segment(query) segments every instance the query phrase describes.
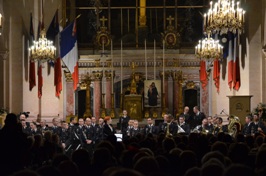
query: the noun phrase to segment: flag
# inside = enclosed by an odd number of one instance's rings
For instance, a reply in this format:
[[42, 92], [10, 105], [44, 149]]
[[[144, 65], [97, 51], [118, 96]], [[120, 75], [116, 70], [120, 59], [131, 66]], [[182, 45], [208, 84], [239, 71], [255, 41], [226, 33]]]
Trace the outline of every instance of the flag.
[[[29, 60], [29, 88], [30, 92], [32, 90], [35, 85], [36, 87], [36, 82], [35, 69], [35, 65], [34, 61], [31, 60], [31, 57]], [[31, 47], [33, 45], [34, 35], [33, 25], [32, 16], [32, 12], [30, 15], [30, 39], [29, 43]]]
[[38, 98], [41, 98], [42, 94], [43, 81], [42, 72], [42, 65], [41, 61], [38, 61]]
[[208, 82], [206, 68], [206, 62], [202, 60], [200, 62], [200, 81], [202, 85], [202, 89], [205, 90], [206, 90], [206, 87]]
[[72, 75], [72, 77], [74, 85], [74, 90], [76, 90], [78, 82], [78, 51], [77, 44], [76, 25], [76, 20], [73, 22], [62, 31], [60, 35], [61, 35], [60, 48], [60, 55], [63, 61], [69, 70]]
[[46, 34], [47, 38], [48, 39], [53, 41], [56, 48], [57, 48], [56, 52], [57, 52], [55, 57], [57, 58], [55, 63], [49, 63], [50, 66], [54, 66], [54, 79], [55, 91], [55, 95], [58, 97], [60, 97], [60, 94], [62, 90], [62, 76], [60, 52], [59, 39], [60, 34], [59, 31], [60, 31], [59, 29], [58, 14], [58, 10], [57, 10], [49, 27]]
[[239, 46], [237, 41], [238, 39], [238, 37], [235, 37], [234, 40], [234, 54], [233, 69], [233, 89], [238, 91], [241, 85], [240, 74], [239, 58]]
[[234, 39], [235, 39], [232, 33], [230, 32], [228, 35], [229, 42], [228, 47], [228, 55], [227, 60], [228, 64], [227, 69], [228, 67], [228, 85], [230, 89], [233, 87], [233, 62], [234, 58], [233, 60], [234, 54]]
[[214, 83], [218, 93], [219, 93], [220, 78], [220, 66], [219, 61], [217, 58], [214, 62], [213, 71], [213, 77]]
[[58, 57], [55, 63], [54, 68], [54, 83], [56, 92], [56, 96], [59, 97], [60, 97], [60, 94], [62, 90], [62, 74], [61, 63], [61, 59], [62, 58]]

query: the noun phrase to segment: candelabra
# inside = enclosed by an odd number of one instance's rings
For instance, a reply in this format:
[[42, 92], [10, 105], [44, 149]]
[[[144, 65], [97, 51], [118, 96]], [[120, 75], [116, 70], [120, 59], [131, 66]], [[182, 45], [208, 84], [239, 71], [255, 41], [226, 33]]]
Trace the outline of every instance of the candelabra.
[[55, 60], [55, 53], [56, 49], [53, 45], [53, 41], [51, 41], [46, 38], [45, 29], [43, 29], [40, 33], [41, 36], [38, 41], [33, 41], [33, 47], [32, 45], [29, 49], [29, 52], [31, 60], [45, 62], [51, 60]]
[[212, 61], [216, 59], [219, 59], [222, 55], [222, 53], [223, 47], [220, 45], [218, 40], [215, 40], [208, 35], [209, 36], [204, 39], [199, 41], [199, 43], [195, 48], [195, 55], [199, 58], [208, 61]]
[[204, 14], [204, 27], [206, 30], [206, 32], [217, 33], [221, 35], [223, 34], [227, 34], [229, 31], [234, 33], [235, 35], [237, 32], [241, 34], [244, 30], [244, 21], [245, 23], [244, 17], [245, 11], [241, 8], [239, 7], [240, 3], [238, 1], [236, 4], [234, 0], [217, 0], [219, 1], [214, 4], [214, 6], [212, 0], [210, 3], [210, 8], [207, 14]]

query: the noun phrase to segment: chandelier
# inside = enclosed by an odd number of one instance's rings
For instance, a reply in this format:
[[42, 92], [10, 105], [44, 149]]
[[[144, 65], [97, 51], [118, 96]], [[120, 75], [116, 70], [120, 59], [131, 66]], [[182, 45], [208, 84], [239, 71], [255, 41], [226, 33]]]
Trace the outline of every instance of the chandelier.
[[30, 59], [34, 61], [39, 61], [44, 62], [48, 61], [55, 60], [55, 57], [56, 49], [53, 45], [53, 41], [51, 41], [46, 38], [46, 34], [45, 29], [42, 29], [40, 33], [40, 37], [39, 37], [38, 41], [33, 41], [33, 46], [30, 47], [29, 50]]
[[223, 47], [219, 44], [219, 40], [214, 40], [213, 37], [212, 39], [208, 33], [208, 38], [207, 36], [204, 40], [200, 40], [198, 45], [195, 48], [195, 55], [200, 59], [202, 59], [208, 61], [212, 61], [218, 59], [222, 56]]
[[239, 2], [235, 3], [235, 1], [233, 0], [218, 0], [213, 7], [213, 3], [211, 0], [210, 4], [210, 8], [207, 14], [204, 14], [204, 28], [205, 28], [207, 32], [216, 33], [220, 33], [220, 35], [225, 34], [227, 34], [229, 31], [235, 34], [238, 32], [240, 35], [244, 30], [244, 17], [245, 11], [241, 8], [239, 6]]

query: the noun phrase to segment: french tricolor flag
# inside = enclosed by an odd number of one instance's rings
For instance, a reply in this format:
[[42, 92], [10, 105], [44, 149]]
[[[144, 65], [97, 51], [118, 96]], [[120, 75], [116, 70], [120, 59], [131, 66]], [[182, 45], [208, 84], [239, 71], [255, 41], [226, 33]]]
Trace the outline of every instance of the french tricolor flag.
[[77, 44], [76, 25], [76, 20], [69, 25], [61, 32], [60, 51], [60, 55], [63, 61], [71, 73], [72, 75], [74, 86], [74, 90], [76, 90], [78, 82], [78, 49]]

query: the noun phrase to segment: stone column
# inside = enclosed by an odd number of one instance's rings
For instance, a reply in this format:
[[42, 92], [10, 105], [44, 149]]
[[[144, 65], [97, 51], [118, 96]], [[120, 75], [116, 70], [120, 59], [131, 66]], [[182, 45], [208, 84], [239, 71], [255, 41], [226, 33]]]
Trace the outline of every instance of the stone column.
[[80, 87], [85, 87], [86, 89], [86, 108], [85, 112], [83, 116], [86, 118], [86, 117], [90, 117], [92, 116], [91, 109], [91, 93], [90, 89], [91, 81], [91, 75], [87, 74], [85, 77], [85, 78], [81, 84], [80, 83]]
[[106, 82], [105, 91], [106, 107], [105, 105], [106, 109], [110, 109], [111, 107], [112, 100], [111, 96], [112, 92], [112, 71], [106, 70], [105, 73]]
[[172, 72], [173, 84], [173, 104], [174, 114], [176, 117], [179, 113], [179, 85], [180, 87], [179, 82], [178, 75], [178, 71], [174, 71]]
[[101, 109], [101, 103], [102, 95], [101, 82], [103, 75], [103, 71], [94, 71], [92, 72], [94, 83], [94, 98], [93, 96], [94, 102], [94, 108], [93, 106], [94, 112], [94, 116], [98, 119], [101, 115], [100, 111]]
[[72, 76], [70, 72], [65, 72], [66, 86], [66, 97], [67, 95], [66, 100], [66, 116], [71, 115], [73, 115], [75, 113], [74, 110], [74, 93]]

